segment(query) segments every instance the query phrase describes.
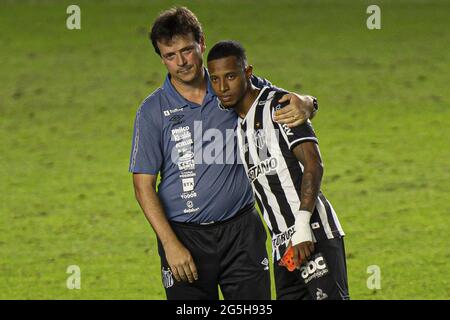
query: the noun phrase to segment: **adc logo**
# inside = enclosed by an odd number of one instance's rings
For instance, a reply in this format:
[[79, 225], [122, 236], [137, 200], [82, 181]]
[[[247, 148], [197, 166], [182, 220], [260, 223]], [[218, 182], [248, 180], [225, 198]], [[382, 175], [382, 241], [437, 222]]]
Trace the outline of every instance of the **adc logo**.
[[320, 278], [325, 275], [329, 273], [328, 267], [324, 258], [322, 254], [320, 253], [315, 255], [312, 259], [302, 266], [300, 270], [301, 271], [301, 275], [305, 282], [306, 283], [307, 283], [314, 279]]
[[171, 271], [168, 267], [166, 271], [163, 266], [162, 271], [162, 278], [163, 284], [166, 289], [172, 287], [174, 283], [173, 276]]

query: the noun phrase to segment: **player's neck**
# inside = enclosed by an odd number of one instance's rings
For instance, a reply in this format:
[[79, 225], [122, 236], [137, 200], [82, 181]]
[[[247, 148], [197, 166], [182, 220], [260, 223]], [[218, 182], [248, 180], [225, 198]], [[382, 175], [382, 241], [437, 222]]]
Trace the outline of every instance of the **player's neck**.
[[235, 106], [235, 110], [236, 112], [241, 118], [245, 118], [259, 94], [261, 90], [257, 88], [250, 84], [246, 93], [240, 102]]
[[187, 100], [195, 103], [201, 105], [203, 102], [207, 89], [207, 82], [203, 68], [201, 75], [190, 82], [183, 82], [178, 80], [173, 77], [172, 76], [170, 80], [177, 92]]

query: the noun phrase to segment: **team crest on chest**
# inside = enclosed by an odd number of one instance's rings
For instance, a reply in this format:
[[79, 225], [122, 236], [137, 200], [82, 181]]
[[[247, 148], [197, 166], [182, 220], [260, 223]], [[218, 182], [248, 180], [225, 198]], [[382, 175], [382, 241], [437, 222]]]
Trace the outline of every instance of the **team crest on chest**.
[[254, 132], [253, 137], [254, 142], [258, 149], [263, 149], [266, 144], [266, 137], [265, 133], [263, 129], [259, 129]]

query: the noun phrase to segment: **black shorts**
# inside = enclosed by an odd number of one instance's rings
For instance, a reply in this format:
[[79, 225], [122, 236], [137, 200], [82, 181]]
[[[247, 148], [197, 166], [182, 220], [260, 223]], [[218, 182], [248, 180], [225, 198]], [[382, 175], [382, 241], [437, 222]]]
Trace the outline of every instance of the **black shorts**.
[[219, 300], [218, 285], [225, 299], [247, 299], [270, 300], [271, 296], [269, 261], [266, 248], [266, 241], [267, 235], [262, 222], [255, 208], [251, 205], [243, 209], [234, 217], [227, 221], [206, 225], [175, 223], [171, 222], [171, 226], [178, 238], [190, 252], [196, 265], [198, 273], [198, 279], [192, 283], [182, 281], [178, 282], [174, 279], [168, 265], [162, 245], [158, 239], [158, 250], [161, 260], [162, 278], [168, 300], [187, 299]]
[[278, 262], [274, 263], [274, 270], [277, 299], [282, 300], [348, 300], [349, 296], [346, 264], [344, 243], [342, 238], [336, 238], [334, 239], [318, 241], [315, 245], [315, 251], [308, 261], [302, 264], [300, 270], [295, 270], [290, 272], [284, 267], [279, 266]]

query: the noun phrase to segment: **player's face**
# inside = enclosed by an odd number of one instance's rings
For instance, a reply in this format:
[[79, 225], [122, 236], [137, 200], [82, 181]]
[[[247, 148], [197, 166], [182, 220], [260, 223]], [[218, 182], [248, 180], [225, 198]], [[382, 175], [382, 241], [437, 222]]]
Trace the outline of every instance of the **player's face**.
[[200, 40], [200, 43], [195, 41], [193, 34], [191, 32], [188, 36], [180, 35], [174, 36], [171, 40], [165, 43], [161, 42], [157, 42], [161, 55], [162, 62], [166, 67], [168, 71], [174, 80], [179, 82], [188, 84], [197, 80], [202, 76], [202, 72], [203, 64], [202, 55], [205, 50], [205, 46], [203, 36]]
[[208, 61], [208, 69], [212, 86], [215, 92], [222, 104], [225, 108], [231, 108], [237, 105], [242, 100], [246, 93], [248, 87], [247, 82], [250, 75], [245, 67], [241, 65], [237, 58], [233, 56], [229, 57]]

